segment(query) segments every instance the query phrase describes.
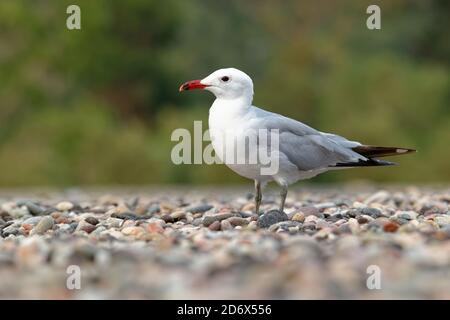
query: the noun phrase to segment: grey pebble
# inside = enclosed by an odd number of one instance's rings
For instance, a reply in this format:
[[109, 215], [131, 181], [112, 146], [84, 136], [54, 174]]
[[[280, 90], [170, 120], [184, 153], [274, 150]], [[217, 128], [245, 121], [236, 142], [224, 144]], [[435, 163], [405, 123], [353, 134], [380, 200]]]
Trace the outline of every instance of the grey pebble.
[[366, 208], [362, 208], [360, 211], [361, 214], [367, 215], [371, 217], [376, 219], [377, 218], [382, 217], [383, 215], [382, 211], [376, 208], [364, 207]]
[[46, 210], [44, 208], [33, 202], [31, 201], [25, 200], [23, 201], [18, 201], [17, 204], [19, 206], [26, 206], [29, 212], [33, 215], [40, 215], [44, 214]]
[[203, 218], [203, 225], [208, 227], [209, 226], [213, 223], [217, 221], [219, 221], [219, 222], [225, 219], [235, 216], [235, 214], [231, 213], [223, 213], [221, 214], [217, 214], [205, 216]]
[[15, 235], [19, 234], [19, 227], [21, 227], [17, 224], [12, 224], [8, 226], [7, 226], [2, 229], [2, 236], [5, 237], [9, 236], [10, 235]]
[[26, 224], [35, 225], [39, 223], [39, 221], [43, 218], [40, 216], [35, 216], [28, 218], [23, 221], [22, 224]]
[[280, 210], [270, 210], [259, 217], [258, 222], [258, 226], [261, 228], [267, 228], [274, 224], [279, 222], [288, 220], [288, 216], [283, 212], [278, 211]]
[[195, 206], [194, 206], [187, 209], [187, 211], [189, 211], [194, 214], [197, 213], [203, 213], [213, 208], [214, 206], [206, 204], [203, 205]]

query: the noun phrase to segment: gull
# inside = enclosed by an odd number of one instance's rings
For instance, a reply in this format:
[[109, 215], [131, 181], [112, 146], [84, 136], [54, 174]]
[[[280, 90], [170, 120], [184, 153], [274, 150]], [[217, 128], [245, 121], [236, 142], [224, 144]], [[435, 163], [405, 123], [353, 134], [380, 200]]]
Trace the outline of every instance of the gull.
[[[261, 169], [265, 166], [260, 160], [254, 163], [249, 162], [250, 154], [245, 152], [243, 161], [225, 162], [226, 165], [241, 176], [254, 180], [255, 184], [255, 210], [258, 215], [262, 197], [262, 189], [268, 182], [275, 181], [281, 188], [281, 200], [279, 210], [283, 212], [289, 185], [301, 180], [310, 178], [330, 170], [359, 167], [392, 165], [396, 163], [377, 159], [379, 157], [403, 154], [414, 152], [414, 149], [365, 145], [338, 135], [319, 131], [303, 123], [276, 113], [270, 112], [252, 105], [254, 92], [252, 79], [245, 73], [235, 68], [226, 68], [215, 71], [203, 79], [188, 81], [180, 86], [179, 91], [198, 89], [210, 91], [216, 98], [209, 110], [209, 129], [211, 133], [211, 143], [218, 158], [223, 161], [233, 151], [226, 141], [232, 140], [242, 144], [249, 143], [244, 133], [255, 132], [262, 129], [268, 131], [277, 130], [278, 147], [275, 153], [278, 164], [277, 171], [269, 174], [263, 174]], [[257, 140], [256, 144], [251, 144], [259, 151], [267, 151], [268, 147]]]

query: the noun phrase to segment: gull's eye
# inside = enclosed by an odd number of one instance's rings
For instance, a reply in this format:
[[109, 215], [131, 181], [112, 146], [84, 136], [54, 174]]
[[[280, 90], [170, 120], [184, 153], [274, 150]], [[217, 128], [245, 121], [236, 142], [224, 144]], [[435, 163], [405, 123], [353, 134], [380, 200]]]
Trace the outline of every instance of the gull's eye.
[[226, 82], [227, 82], [231, 79], [227, 76], [223, 76], [221, 79], [221, 81]]

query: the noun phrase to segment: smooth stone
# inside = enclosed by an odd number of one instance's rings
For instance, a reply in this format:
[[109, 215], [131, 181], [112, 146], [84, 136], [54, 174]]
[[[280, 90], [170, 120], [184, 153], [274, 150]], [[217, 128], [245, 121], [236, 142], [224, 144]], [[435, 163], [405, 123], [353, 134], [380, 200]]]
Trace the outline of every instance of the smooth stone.
[[94, 225], [94, 226], [98, 224], [99, 222], [99, 220], [97, 218], [90, 216], [86, 218], [85, 217], [85, 221], [92, 225]]
[[278, 223], [279, 222], [288, 220], [288, 216], [283, 212], [281, 212], [277, 210], [270, 210], [259, 217], [258, 222], [258, 226], [261, 228], [267, 228], [274, 224]]
[[450, 215], [439, 215], [434, 218], [434, 220], [440, 227], [444, 227], [450, 224]]
[[233, 226], [241, 226], [246, 225], [250, 222], [247, 219], [239, 217], [231, 217], [222, 221], [227, 221]]
[[33, 215], [40, 215], [45, 213], [45, 209], [38, 205], [30, 201], [19, 201], [18, 204], [19, 206], [23, 206], [27, 207], [28, 211]]
[[360, 211], [361, 214], [371, 216], [369, 217], [375, 218], [375, 219], [383, 216], [383, 215], [382, 211], [376, 208], [366, 207], [364, 209], [363, 207]]
[[89, 234], [95, 230], [96, 228], [96, 226], [90, 223], [85, 220], [83, 220], [79, 222], [77, 226], [76, 231], [84, 231]]
[[20, 226], [16, 224], [12, 224], [2, 229], [2, 236], [5, 237], [9, 236], [10, 235], [15, 235], [19, 234], [19, 230]]
[[221, 222], [217, 220], [208, 225], [209, 230], [214, 231], [219, 231], [221, 227]]
[[170, 215], [173, 219], [177, 221], [178, 220], [180, 220], [186, 217], [186, 212], [181, 210], [177, 210], [179, 211], [175, 211], [170, 214]]
[[230, 220], [223, 220], [220, 222], [221, 226], [221, 230], [225, 231], [226, 230], [231, 230], [233, 229], [233, 225], [228, 221]]
[[197, 213], [203, 213], [210, 210], [210, 209], [214, 208], [214, 206], [206, 204], [204, 204], [202, 205], [194, 206], [187, 209], [187, 211], [188, 211], [194, 214]]
[[164, 222], [168, 223], [172, 223], [176, 221], [175, 220], [170, 214], [166, 214], [162, 216], [161, 219], [165, 221]]
[[59, 211], [69, 211], [73, 209], [74, 208], [74, 204], [68, 201], [61, 201], [63, 202], [59, 202], [56, 206], [56, 209]]
[[141, 227], [126, 227], [120, 231], [125, 235], [137, 236], [138, 235], [145, 232], [145, 230]]
[[213, 223], [217, 221], [221, 221], [229, 218], [235, 216], [235, 214], [233, 213], [224, 213], [220, 214], [220, 213], [218, 214], [211, 215], [205, 216], [203, 218], [203, 225], [207, 227]]
[[297, 212], [297, 214], [296, 212], [292, 218], [293, 221], [304, 222], [305, 218], [305, 214], [302, 212]]
[[39, 221], [43, 218], [40, 216], [34, 216], [29, 218], [28, 218], [23, 221], [22, 224], [22, 225], [25, 224], [29, 224], [34, 226], [35, 225], [39, 223]]
[[31, 230], [30, 235], [39, 234], [43, 234], [48, 230], [52, 228], [54, 224], [54, 219], [49, 216], [44, 216], [35, 227]]

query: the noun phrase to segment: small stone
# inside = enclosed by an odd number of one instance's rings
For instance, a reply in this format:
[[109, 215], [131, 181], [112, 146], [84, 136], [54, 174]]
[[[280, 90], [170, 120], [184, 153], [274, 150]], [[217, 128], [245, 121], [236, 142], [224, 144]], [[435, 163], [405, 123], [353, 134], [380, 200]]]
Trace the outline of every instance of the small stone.
[[214, 206], [207, 204], [202, 204], [204, 205], [195, 206], [188, 209], [186, 210], [194, 214], [197, 213], [203, 213], [207, 211], [208, 211], [214, 207]]
[[108, 217], [104, 223], [104, 225], [108, 228], [118, 228], [122, 226], [123, 220], [118, 218], [110, 217], [109, 219]]
[[256, 230], [258, 227], [257, 221], [250, 221], [248, 225], [247, 224], [247, 229], [250, 230]]
[[383, 216], [383, 215], [382, 211], [376, 208], [366, 207], [365, 207], [360, 210], [361, 214], [367, 215], [375, 219]]
[[386, 232], [396, 232], [399, 227], [400, 226], [396, 223], [391, 221], [389, 221], [384, 224], [383, 229]]
[[279, 222], [288, 220], [288, 216], [283, 212], [281, 212], [277, 210], [270, 210], [259, 217], [258, 222], [258, 226], [261, 228], [267, 228], [274, 224]]
[[91, 216], [89, 217], [88, 217], [84, 220], [89, 223], [90, 223], [90, 224], [95, 226], [96, 225], [100, 222], [99, 221], [97, 218]]
[[83, 220], [79, 222], [77, 226], [76, 231], [84, 231], [89, 234], [95, 230], [96, 228], [95, 226], [85, 220]]
[[23, 206], [27, 207], [28, 211], [33, 215], [37, 216], [45, 213], [45, 209], [38, 205], [39, 204], [34, 203], [31, 201], [19, 201], [18, 204], [19, 206]]
[[401, 219], [410, 221], [411, 220], [415, 220], [417, 217], [417, 213], [413, 211], [399, 211], [395, 213], [394, 217]]
[[232, 224], [228, 221], [230, 220], [222, 220], [220, 224], [221, 224], [221, 230], [232, 230], [233, 228]]
[[43, 234], [48, 230], [52, 228], [54, 224], [54, 219], [49, 216], [44, 216], [35, 227], [31, 230], [30, 235], [39, 234]]
[[125, 235], [138, 236], [140, 234], [145, 232], [145, 231], [142, 227], [138, 227], [134, 226], [132, 227], [126, 227], [121, 230], [121, 232]]
[[305, 214], [302, 212], [297, 212], [297, 214], [296, 212], [292, 218], [293, 221], [304, 222], [305, 218]]
[[23, 224], [36, 225], [37, 225], [42, 218], [41, 216], [35, 216], [28, 218], [21, 223]]
[[229, 218], [235, 216], [235, 214], [231, 213], [220, 213], [222, 214], [217, 214], [205, 216], [203, 218], [203, 225], [208, 227], [208, 226], [217, 221], [221, 221]]
[[444, 227], [448, 225], [450, 225], [450, 215], [439, 215], [434, 218], [434, 220], [440, 227]]
[[150, 222], [147, 226], [147, 231], [150, 233], [162, 233], [164, 232], [164, 228], [159, 223], [155, 222]]
[[59, 202], [56, 206], [56, 210], [64, 212], [65, 211], [69, 211], [73, 209], [74, 208], [74, 204], [68, 201], [61, 201], [63, 202]]
[[[239, 217], [231, 217], [227, 219], [226, 220], [233, 226], [241, 226], [246, 225], [250, 222], [247, 219]], [[225, 221], [224, 219], [223, 221]]]
[[16, 224], [12, 224], [2, 229], [2, 236], [5, 237], [9, 236], [10, 235], [15, 235], [19, 234], [19, 231], [20, 225]]
[[209, 230], [214, 231], [219, 231], [221, 227], [221, 222], [217, 220], [208, 225]]
[[167, 223], [171, 223], [175, 222], [175, 220], [170, 214], [166, 214], [162, 216], [161, 219], [165, 221]]
[[182, 210], [177, 210], [179, 211], [175, 211], [170, 214], [171, 217], [176, 221], [180, 220], [186, 217], [186, 212]]

